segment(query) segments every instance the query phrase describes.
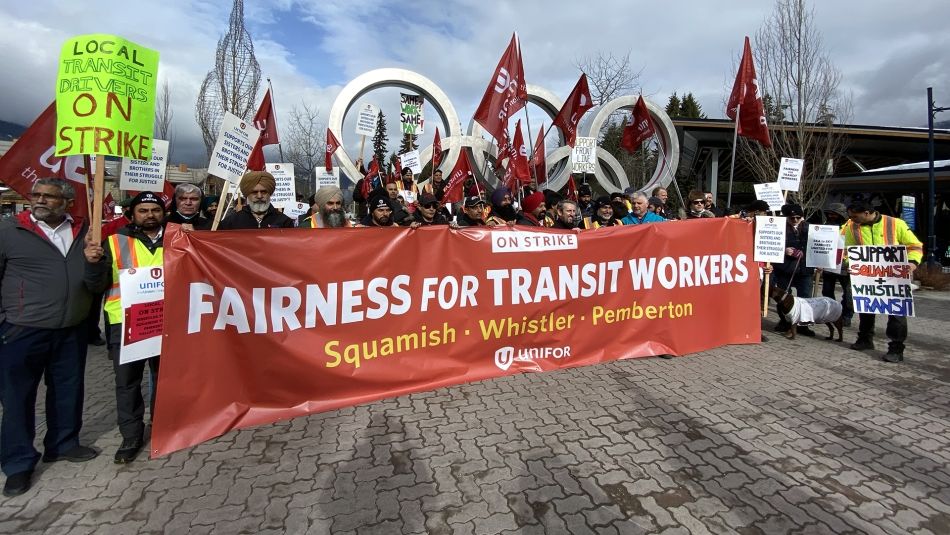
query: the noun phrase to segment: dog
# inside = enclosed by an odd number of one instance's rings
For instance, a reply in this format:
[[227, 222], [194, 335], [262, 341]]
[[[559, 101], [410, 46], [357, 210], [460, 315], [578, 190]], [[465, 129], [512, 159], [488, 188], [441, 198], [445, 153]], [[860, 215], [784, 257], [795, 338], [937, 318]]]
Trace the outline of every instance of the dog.
[[784, 335], [789, 339], [795, 339], [798, 325], [803, 325], [823, 323], [829, 328], [829, 334], [825, 340], [833, 340], [837, 329], [837, 342], [843, 342], [843, 330], [842, 305], [835, 300], [827, 297], [804, 298], [796, 297], [775, 285], [770, 285], [769, 294], [776, 303], [777, 310], [787, 317], [791, 327]]

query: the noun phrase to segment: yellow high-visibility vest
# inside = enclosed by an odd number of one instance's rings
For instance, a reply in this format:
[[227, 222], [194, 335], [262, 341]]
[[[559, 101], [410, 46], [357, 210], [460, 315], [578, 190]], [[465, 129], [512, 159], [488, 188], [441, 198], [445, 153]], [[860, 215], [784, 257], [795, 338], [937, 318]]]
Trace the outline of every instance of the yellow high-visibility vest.
[[122, 323], [122, 308], [120, 296], [119, 271], [124, 269], [163, 266], [163, 247], [158, 247], [153, 254], [140, 240], [130, 236], [114, 234], [107, 238], [112, 257], [112, 285], [107, 291], [105, 298], [104, 309], [107, 315], [109, 323], [116, 325]]

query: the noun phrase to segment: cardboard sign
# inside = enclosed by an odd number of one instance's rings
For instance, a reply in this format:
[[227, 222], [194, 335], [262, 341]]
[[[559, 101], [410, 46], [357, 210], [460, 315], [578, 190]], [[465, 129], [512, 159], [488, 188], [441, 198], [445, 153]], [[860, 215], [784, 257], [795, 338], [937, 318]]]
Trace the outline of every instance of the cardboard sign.
[[290, 163], [266, 163], [265, 170], [274, 176], [276, 183], [276, 187], [274, 192], [271, 197], [271, 204], [277, 208], [285, 208], [287, 204], [296, 202], [296, 188], [294, 176], [294, 165]]
[[248, 158], [260, 135], [260, 131], [251, 124], [228, 112], [225, 112], [214, 149], [209, 163], [208, 174], [221, 178], [235, 185], [239, 184], [241, 178], [246, 170]]
[[355, 134], [359, 135], [368, 136], [374, 136], [379, 112], [379, 108], [371, 104], [365, 104], [360, 109], [357, 117]]
[[56, 90], [56, 156], [80, 154], [110, 155], [141, 160], [151, 159], [155, 106], [156, 84], [159, 56], [158, 52], [113, 35], [103, 34], [91, 34], [71, 38], [63, 45], [60, 56]]
[[412, 170], [415, 175], [421, 174], [422, 170], [422, 166], [420, 160], [420, 154], [418, 150], [413, 150], [400, 155], [399, 156], [402, 169], [408, 168]]
[[572, 173], [595, 173], [597, 161], [596, 151], [597, 147], [596, 144], [597, 138], [593, 137], [577, 137], [571, 153]]
[[891, 315], [913, 317], [915, 313], [913, 300], [912, 275], [905, 245], [871, 245], [869, 246], [848, 246], [847, 251], [849, 264], [848, 271], [850, 275], [854, 309], [855, 313]]
[[916, 201], [915, 197], [905, 195], [901, 197], [901, 219], [905, 221], [911, 231], [916, 231]]
[[778, 184], [782, 190], [799, 192], [800, 182], [803, 171], [804, 160], [800, 159], [788, 158], [782, 157], [778, 177]]
[[162, 346], [162, 333], [164, 317], [164, 271], [163, 266], [136, 268], [120, 270], [119, 277], [121, 301], [123, 309], [122, 336], [120, 347], [120, 364], [136, 361], [160, 355]]
[[779, 211], [785, 202], [779, 184], [777, 183], [770, 183], [754, 184], [755, 195], [757, 199], [768, 203], [770, 211]]
[[841, 261], [838, 246], [841, 236], [839, 227], [835, 225], [808, 225], [808, 242], [806, 248], [805, 266], [810, 267], [832, 270], [838, 267]]
[[400, 111], [400, 122], [403, 134], [416, 135], [420, 135], [424, 133], [423, 126], [424, 122], [423, 113], [424, 97], [420, 95], [401, 94]]
[[756, 216], [755, 221], [754, 250], [754, 260], [761, 262], [782, 263], [785, 259], [785, 249], [786, 217]]
[[317, 189], [327, 186], [333, 186], [340, 187], [339, 168], [335, 168], [331, 171], [326, 171], [326, 169], [322, 167], [318, 167], [315, 171]]
[[125, 190], [148, 191], [159, 191], [163, 189], [164, 185], [169, 142], [164, 140], [155, 139], [152, 143], [152, 155], [150, 161], [145, 161], [126, 158], [122, 160], [120, 180], [120, 189]]

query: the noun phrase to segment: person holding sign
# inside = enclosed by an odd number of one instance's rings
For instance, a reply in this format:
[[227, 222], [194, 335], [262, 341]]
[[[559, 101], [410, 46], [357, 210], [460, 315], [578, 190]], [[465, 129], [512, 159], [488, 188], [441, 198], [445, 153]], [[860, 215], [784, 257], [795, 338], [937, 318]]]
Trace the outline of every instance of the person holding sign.
[[[785, 256], [784, 263], [775, 263], [775, 282], [781, 289], [789, 292], [794, 288], [797, 297], [810, 298], [812, 294], [814, 269], [806, 266], [805, 256], [808, 242], [808, 223], [804, 222], [804, 213], [802, 207], [796, 204], [786, 204], [782, 209], [782, 213], [787, 219], [785, 238]], [[778, 311], [780, 320], [774, 330], [778, 332], [786, 332], [791, 328], [791, 324], [782, 312]], [[812, 337], [816, 334], [808, 326], [801, 326], [796, 329], [799, 334]]]
[[0, 404], [3, 410], [0, 432], [0, 466], [7, 477], [3, 490], [5, 496], [21, 495], [31, 488], [34, 468], [41, 456], [33, 446], [36, 431], [35, 402], [41, 377], [46, 381], [46, 432], [42, 459], [45, 463], [63, 460], [81, 462], [96, 458], [98, 451], [79, 444], [84, 398], [83, 384], [87, 350], [87, 328], [85, 321], [95, 294], [104, 291], [109, 280], [101, 246], [90, 239], [88, 225], [80, 219], [67, 215], [75, 200], [75, 192], [67, 180], [43, 177], [32, 184], [31, 211], [24, 211], [11, 220], [0, 223]]
[[272, 174], [265, 171], [249, 171], [243, 175], [239, 186], [242, 193], [247, 199], [247, 204], [240, 210], [231, 213], [219, 224], [219, 229], [224, 230], [275, 228], [291, 228], [295, 227], [294, 220], [280, 212], [271, 203], [271, 198], [276, 188], [276, 181]]
[[317, 190], [313, 198], [314, 213], [303, 219], [300, 226], [306, 228], [338, 228], [349, 227], [351, 223], [347, 219], [343, 211], [343, 194], [340, 188], [333, 186], [324, 186]]
[[145, 365], [149, 366], [151, 377], [150, 409], [154, 411], [155, 387], [159, 366], [159, 356], [125, 363], [120, 362], [122, 339], [127, 334], [123, 330], [124, 309], [121, 302], [120, 275], [124, 270], [163, 266], [163, 224], [164, 208], [161, 199], [153, 192], [143, 191], [131, 200], [129, 211], [131, 223], [105, 240], [105, 255], [112, 267], [112, 285], [106, 294], [104, 309], [107, 317], [106, 325], [109, 355], [112, 360], [115, 373], [115, 386], [118, 426], [123, 440], [113, 460], [118, 464], [128, 463], [134, 460], [144, 445], [144, 401], [141, 388]]
[[[921, 243], [903, 220], [880, 214], [868, 200], [861, 199], [853, 202], [848, 206], [849, 221], [842, 227], [846, 247], [858, 245], [905, 245], [907, 252], [907, 259], [910, 264], [911, 275], [923, 258], [923, 247]], [[906, 316], [889, 315], [885, 332], [889, 340], [888, 350], [883, 360], [887, 362], [902, 362], [907, 334], [907, 320]], [[857, 340], [849, 348], [860, 351], [874, 349], [873, 341], [875, 322], [875, 314], [859, 313], [859, 327]]]

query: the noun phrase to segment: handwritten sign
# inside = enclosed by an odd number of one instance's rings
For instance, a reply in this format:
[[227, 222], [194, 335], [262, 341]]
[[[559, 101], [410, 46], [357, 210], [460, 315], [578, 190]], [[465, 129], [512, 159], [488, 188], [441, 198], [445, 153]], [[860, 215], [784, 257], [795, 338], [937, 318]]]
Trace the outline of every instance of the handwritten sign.
[[754, 260], [760, 262], [782, 263], [785, 259], [785, 247], [786, 217], [756, 216], [754, 242]]
[[596, 153], [596, 144], [597, 138], [593, 137], [577, 137], [573, 148], [571, 152], [572, 173], [595, 173], [597, 160]]
[[238, 184], [246, 169], [248, 158], [260, 135], [260, 131], [248, 123], [229, 112], [225, 112], [214, 149], [209, 163], [208, 174], [224, 179], [233, 184]]
[[912, 283], [912, 274], [905, 246], [893, 245], [866, 245], [864, 246], [848, 246], [847, 251], [849, 263], [848, 271], [851, 279], [853, 305], [856, 313], [889, 315], [915, 317]]
[[420, 135], [424, 133], [423, 127], [424, 123], [423, 111], [424, 99], [422, 95], [401, 94], [400, 113], [400, 121], [403, 134]]
[[117, 36], [105, 34], [91, 34], [74, 37], [66, 41], [61, 50], [56, 90], [56, 156], [83, 154], [109, 155], [140, 160], [151, 159], [155, 106], [156, 84], [159, 56], [157, 52]]

